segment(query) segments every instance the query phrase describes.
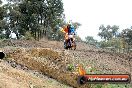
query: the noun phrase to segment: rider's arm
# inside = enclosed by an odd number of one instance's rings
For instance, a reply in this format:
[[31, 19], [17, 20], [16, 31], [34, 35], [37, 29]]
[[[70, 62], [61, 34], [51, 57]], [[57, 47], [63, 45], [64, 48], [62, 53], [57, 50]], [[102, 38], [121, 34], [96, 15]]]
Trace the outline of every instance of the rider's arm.
[[74, 27], [72, 27], [72, 34], [73, 32], [75, 36], [76, 34], [76, 32]]
[[60, 31], [64, 33], [65, 33], [65, 28], [60, 28]]

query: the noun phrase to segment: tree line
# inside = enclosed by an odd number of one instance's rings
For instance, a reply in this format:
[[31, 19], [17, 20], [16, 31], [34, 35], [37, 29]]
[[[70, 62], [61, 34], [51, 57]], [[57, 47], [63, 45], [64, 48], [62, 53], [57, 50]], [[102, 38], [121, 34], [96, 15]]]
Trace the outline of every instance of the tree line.
[[123, 51], [121, 52], [126, 51], [124, 52], [128, 51], [132, 51], [132, 27], [124, 29], [121, 29], [123, 31], [119, 32], [119, 30], [120, 30], [119, 26], [115, 25], [109, 25], [103, 26], [105, 25], [100, 25], [99, 30], [100, 32], [98, 34], [99, 38], [100, 36], [102, 40], [99, 42], [92, 37], [93, 36], [88, 36], [85, 38], [86, 40], [85, 42], [96, 46], [101, 48], [114, 49], [112, 50], [120, 52]]
[[[15, 33], [17, 38], [18, 39], [22, 39], [20, 38], [26, 37], [26, 39], [30, 39], [32, 38], [38, 40], [44, 37], [46, 37], [50, 39], [60, 40], [63, 38], [63, 34], [58, 30], [59, 28], [66, 24], [64, 11], [63, 4], [62, 0], [6, 0], [7, 2], [7, 4], [2, 5], [2, 1], [0, 0], [0, 38], [3, 39], [3, 38], [10, 39], [11, 37], [10, 38], [11, 33]], [[77, 29], [80, 24], [78, 22], [74, 22], [74, 25]]]

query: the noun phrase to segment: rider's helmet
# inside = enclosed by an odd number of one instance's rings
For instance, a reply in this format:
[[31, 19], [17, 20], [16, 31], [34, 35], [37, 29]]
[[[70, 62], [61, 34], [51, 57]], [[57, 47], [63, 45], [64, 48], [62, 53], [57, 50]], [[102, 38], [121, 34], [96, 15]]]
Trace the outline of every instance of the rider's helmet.
[[70, 28], [72, 27], [72, 23], [71, 20], [67, 23], [67, 27]]

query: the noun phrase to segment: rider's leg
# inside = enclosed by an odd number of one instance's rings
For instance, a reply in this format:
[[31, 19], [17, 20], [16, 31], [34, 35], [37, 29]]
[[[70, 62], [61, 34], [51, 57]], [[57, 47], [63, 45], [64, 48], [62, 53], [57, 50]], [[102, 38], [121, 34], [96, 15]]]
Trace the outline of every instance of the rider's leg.
[[64, 50], [66, 47], [66, 40], [64, 40]]

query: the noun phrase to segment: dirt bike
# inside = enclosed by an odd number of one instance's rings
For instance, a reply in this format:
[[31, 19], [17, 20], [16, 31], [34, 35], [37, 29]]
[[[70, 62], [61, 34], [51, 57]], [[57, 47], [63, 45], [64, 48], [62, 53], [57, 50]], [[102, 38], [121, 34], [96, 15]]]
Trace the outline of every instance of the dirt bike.
[[64, 49], [66, 49], [75, 50], [76, 48], [76, 42], [72, 40], [74, 39], [72, 38], [68, 38], [68, 40], [65, 40], [64, 43]]

